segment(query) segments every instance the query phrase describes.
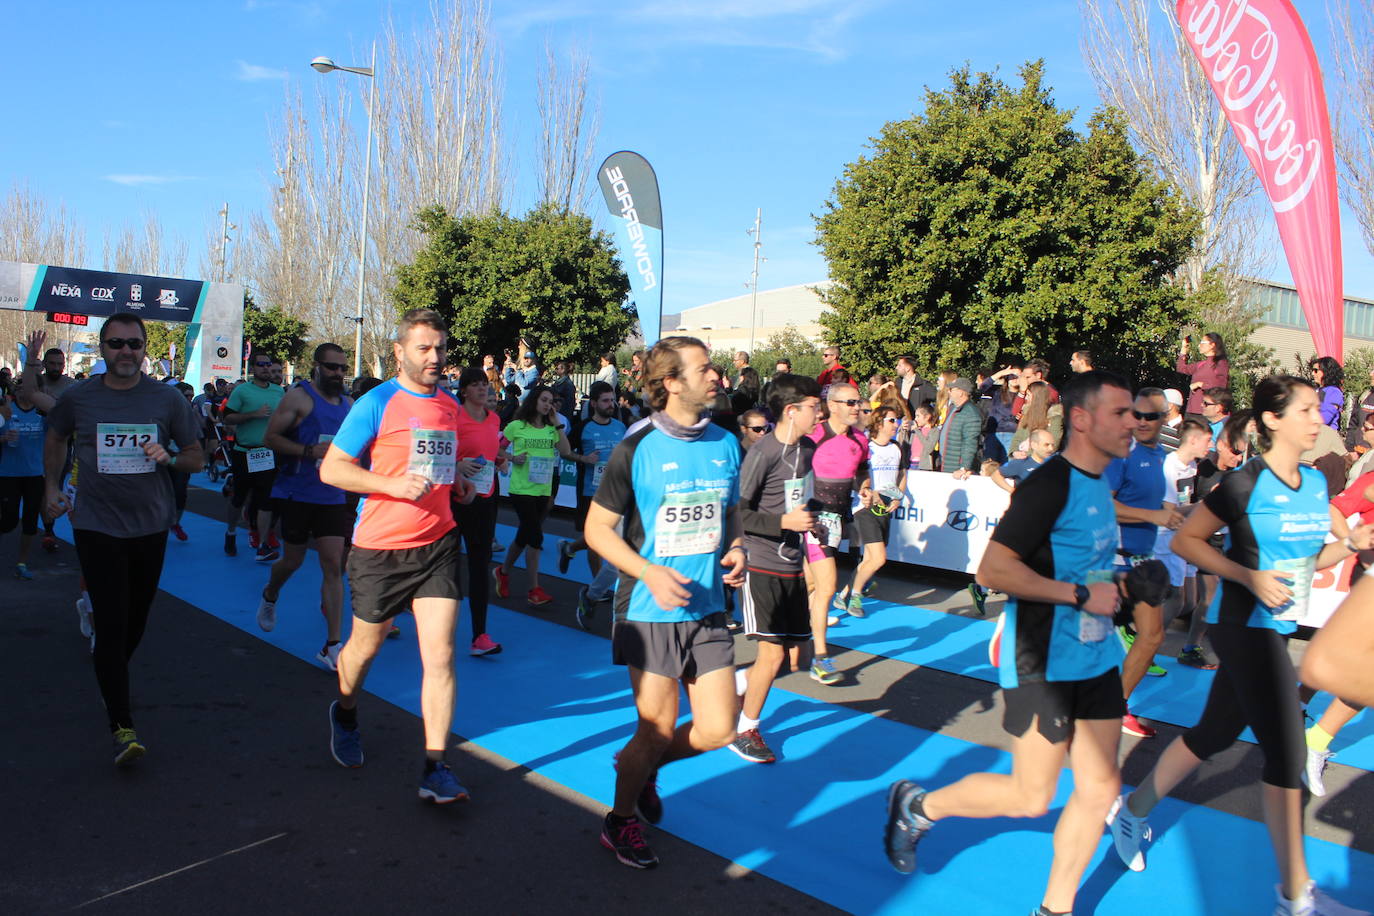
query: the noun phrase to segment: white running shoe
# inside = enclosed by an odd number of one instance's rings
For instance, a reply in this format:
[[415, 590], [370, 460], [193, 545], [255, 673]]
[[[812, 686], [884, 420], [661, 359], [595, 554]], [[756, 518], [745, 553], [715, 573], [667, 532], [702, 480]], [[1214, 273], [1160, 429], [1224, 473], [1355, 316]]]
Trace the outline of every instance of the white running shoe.
[[92, 637], [93, 633], [92, 612], [90, 603], [88, 598], [84, 595], [76, 601], [76, 610], [78, 614], [80, 631], [82, 636], [88, 639]]
[[1143, 847], [1151, 838], [1151, 831], [1145, 818], [1137, 817], [1131, 813], [1126, 803], [1127, 796], [1123, 794], [1116, 800], [1107, 816], [1107, 822], [1110, 826], [1116, 850], [1121, 859], [1128, 869], [1135, 872], [1143, 871], [1146, 865]]
[[314, 659], [320, 664], [329, 670], [337, 672], [337, 662], [342, 646], [342, 642], [331, 645], [327, 645], [323, 646]]
[[1319, 751], [1308, 748], [1306, 752], [1306, 763], [1302, 776], [1303, 780], [1314, 797], [1324, 797], [1327, 793], [1324, 783], [1324, 773], [1329, 761], [1335, 754], [1329, 750]]
[[258, 626], [265, 632], [270, 632], [274, 629], [276, 621], [275, 602], [267, 600], [264, 593], [257, 611], [256, 619]]
[[1289, 900], [1283, 896], [1282, 887], [1276, 886], [1276, 904], [1273, 916], [1372, 916], [1369, 912], [1348, 907], [1333, 899], [1316, 887], [1315, 882], [1309, 880], [1301, 897], [1295, 900]]

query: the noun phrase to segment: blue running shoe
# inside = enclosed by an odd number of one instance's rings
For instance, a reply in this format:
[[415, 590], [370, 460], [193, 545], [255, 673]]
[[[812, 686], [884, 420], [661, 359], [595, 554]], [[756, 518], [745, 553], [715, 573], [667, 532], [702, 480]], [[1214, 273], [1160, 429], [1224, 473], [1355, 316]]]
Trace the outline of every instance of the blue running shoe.
[[919, 799], [926, 794], [917, 784], [907, 780], [898, 780], [890, 785], [887, 802], [887, 817], [884, 833], [884, 850], [893, 868], [902, 874], [910, 874], [916, 870], [916, 846], [933, 825], [931, 820], [911, 812], [909, 801]]
[[469, 799], [469, 793], [456, 779], [446, 762], [440, 760], [432, 770], [423, 777], [418, 792], [420, 798], [439, 804], [445, 804], [457, 801], [465, 801]]
[[359, 728], [347, 729], [337, 721], [336, 714], [339, 705], [336, 700], [330, 705], [329, 716], [331, 728], [331, 754], [338, 764], [347, 768], [358, 768], [363, 766], [364, 759]]

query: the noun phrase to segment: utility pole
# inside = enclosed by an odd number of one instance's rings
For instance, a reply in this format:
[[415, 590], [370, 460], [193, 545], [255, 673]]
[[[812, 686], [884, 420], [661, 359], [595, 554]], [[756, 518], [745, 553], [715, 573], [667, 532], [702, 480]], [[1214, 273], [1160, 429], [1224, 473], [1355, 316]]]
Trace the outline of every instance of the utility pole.
[[757, 208], [756, 213], [756, 218], [753, 229], [747, 231], [754, 237], [754, 258], [750, 286], [752, 291], [751, 300], [751, 325], [748, 351], [752, 360], [755, 347], [756, 311], [758, 288], [759, 267], [762, 260], [767, 260], [761, 258], [761, 208]]

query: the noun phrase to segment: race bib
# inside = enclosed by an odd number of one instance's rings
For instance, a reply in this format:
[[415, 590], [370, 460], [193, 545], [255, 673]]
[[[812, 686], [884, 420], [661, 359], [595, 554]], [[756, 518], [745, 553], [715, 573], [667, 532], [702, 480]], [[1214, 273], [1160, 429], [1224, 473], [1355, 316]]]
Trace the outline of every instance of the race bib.
[[705, 554], [718, 551], [722, 534], [722, 491], [713, 489], [665, 495], [655, 520], [655, 553], [660, 558]]
[[590, 488], [594, 492], [598, 489], [608, 462], [602, 461], [598, 461], [593, 467], [591, 474]]
[[432, 485], [447, 485], [454, 483], [456, 462], [456, 433], [452, 430], [412, 429], [408, 472], [424, 476]]
[[807, 489], [810, 478], [809, 477], [785, 479], [784, 484], [784, 514], [804, 504], [807, 497]]
[[158, 429], [156, 424], [128, 424], [98, 423], [96, 429], [97, 470], [103, 474], [136, 474], [152, 472], [156, 467], [156, 462], [145, 454], [143, 448], [144, 444], [157, 441]]
[[1312, 583], [1315, 573], [1315, 556], [1301, 558], [1275, 561], [1272, 567], [1285, 573], [1285, 578], [1289, 580], [1292, 596], [1288, 603], [1270, 611], [1275, 620], [1300, 621], [1306, 614], [1311, 592]]
[[473, 474], [467, 478], [479, 495], [484, 496], [491, 492], [495, 477], [495, 466], [493, 462], [487, 461]]
[[330, 443], [334, 440], [335, 436], [332, 434], [320, 434], [317, 439], [316, 445], [322, 447], [316, 449], [318, 456], [315, 463], [316, 469], [320, 466]]
[[533, 485], [544, 485], [551, 484], [556, 461], [554, 457], [527, 455], [527, 481]]
[[[1078, 610], [1078, 638], [1080, 642], [1085, 644], [1102, 642], [1111, 633], [1113, 626], [1112, 618]], [[1089, 571], [1086, 578], [1086, 584], [1091, 585], [1096, 583], [1113, 581], [1113, 572], [1109, 570], [1103, 571]]]
[[821, 546], [837, 548], [842, 539], [843, 527], [843, 521], [839, 514], [831, 512], [820, 512], [815, 515], [820, 528], [817, 540]]
[[271, 449], [263, 447], [249, 449], [246, 455], [248, 473], [255, 473], [272, 470], [275, 466], [274, 461], [274, 454]]

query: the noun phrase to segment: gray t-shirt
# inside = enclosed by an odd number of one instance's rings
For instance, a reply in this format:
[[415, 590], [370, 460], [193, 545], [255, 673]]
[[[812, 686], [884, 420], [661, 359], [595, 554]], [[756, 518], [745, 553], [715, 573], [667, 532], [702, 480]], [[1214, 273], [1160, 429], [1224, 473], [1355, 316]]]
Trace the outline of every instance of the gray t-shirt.
[[792, 445], [783, 445], [771, 432], [748, 449], [740, 470], [740, 513], [749, 567], [775, 573], [801, 574], [803, 556], [802, 537], [800, 532], [781, 530], [780, 519], [787, 511], [786, 498], [789, 480], [804, 493], [804, 481], [810, 476], [816, 443], [807, 437]]
[[[180, 450], [198, 444], [198, 424], [189, 403], [174, 387], [162, 385], [144, 375], [132, 389], [120, 390], [107, 387], [101, 374], [68, 388], [48, 416], [49, 429], [64, 437], [75, 433], [76, 483], [77, 495], [71, 521], [74, 529], [99, 531], [117, 537], [139, 537], [166, 531], [175, 521], [174, 495], [170, 474], [163, 466], [139, 473], [99, 473], [98, 425], [109, 424], [104, 431], [108, 436], [127, 436], [131, 430], [115, 430], [114, 426], [156, 425], [157, 441], [165, 447], [174, 441]], [[114, 440], [122, 444], [127, 438]]]

